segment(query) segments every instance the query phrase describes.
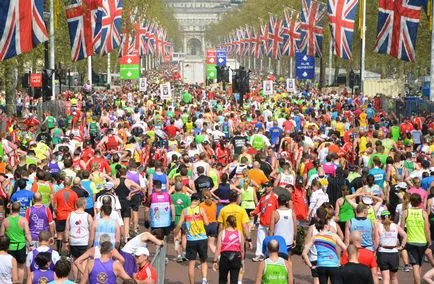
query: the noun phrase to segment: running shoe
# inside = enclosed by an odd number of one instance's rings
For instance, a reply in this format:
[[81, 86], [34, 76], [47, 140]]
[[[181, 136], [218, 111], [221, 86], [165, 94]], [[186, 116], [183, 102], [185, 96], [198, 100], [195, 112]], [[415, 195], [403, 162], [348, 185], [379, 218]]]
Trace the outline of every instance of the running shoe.
[[261, 262], [265, 259], [264, 258], [261, 254], [260, 256], [257, 256], [253, 258], [252, 259], [253, 262]]

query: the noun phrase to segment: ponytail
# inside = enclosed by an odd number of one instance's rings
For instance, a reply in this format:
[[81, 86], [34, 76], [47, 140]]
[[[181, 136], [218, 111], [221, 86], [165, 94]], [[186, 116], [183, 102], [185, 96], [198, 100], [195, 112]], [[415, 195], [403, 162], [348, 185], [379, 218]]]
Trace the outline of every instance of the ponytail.
[[384, 219], [383, 224], [385, 231], [388, 231], [386, 232], [390, 231], [390, 227], [392, 222], [390, 218], [390, 216], [385, 216]]

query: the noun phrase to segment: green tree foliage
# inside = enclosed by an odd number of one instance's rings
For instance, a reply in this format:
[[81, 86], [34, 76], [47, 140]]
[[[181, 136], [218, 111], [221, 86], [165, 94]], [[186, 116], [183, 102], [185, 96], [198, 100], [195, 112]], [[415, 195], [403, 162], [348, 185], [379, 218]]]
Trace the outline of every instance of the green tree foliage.
[[[430, 64], [430, 60], [431, 33], [426, 15], [422, 10], [416, 45], [416, 63], [405, 62], [383, 54], [378, 54], [374, 52], [374, 47], [376, 39], [378, 16], [378, 0], [365, 0], [367, 3], [367, 10], [366, 53], [366, 69], [380, 73], [385, 76], [401, 76], [411, 71], [416, 75], [426, 75]], [[279, 16], [283, 16], [283, 9], [286, 7], [301, 11], [301, 0], [247, 0], [240, 9], [234, 10], [223, 15], [221, 21], [217, 23], [209, 25], [206, 31], [206, 39], [215, 45], [219, 44], [228, 33], [242, 26], [248, 25], [256, 27], [260, 24], [261, 20], [265, 23], [269, 17], [269, 13]], [[333, 61], [341, 68], [353, 69], [359, 69], [360, 63], [361, 45], [359, 25], [359, 17], [357, 16], [355, 26], [356, 24], [353, 46], [353, 61], [343, 60], [339, 58]], [[327, 18], [325, 23], [325, 36], [323, 50], [323, 56], [327, 57], [329, 53], [329, 47], [330, 31]], [[320, 2], [327, 3], [327, 0], [320, 0]]]

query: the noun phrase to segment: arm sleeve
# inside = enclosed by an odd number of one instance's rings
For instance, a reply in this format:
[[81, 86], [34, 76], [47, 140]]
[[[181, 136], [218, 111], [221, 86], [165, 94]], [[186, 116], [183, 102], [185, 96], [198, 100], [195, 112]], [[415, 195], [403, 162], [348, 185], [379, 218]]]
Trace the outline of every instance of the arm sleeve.
[[48, 222], [48, 223], [52, 223], [53, 221], [53, 219], [51, 211], [47, 206], [46, 211]]

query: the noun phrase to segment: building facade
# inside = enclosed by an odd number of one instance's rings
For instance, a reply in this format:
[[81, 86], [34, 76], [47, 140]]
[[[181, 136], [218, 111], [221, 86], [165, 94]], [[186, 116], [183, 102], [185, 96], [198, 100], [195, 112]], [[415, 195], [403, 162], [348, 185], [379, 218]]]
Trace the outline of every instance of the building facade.
[[182, 50], [177, 50], [184, 52], [187, 57], [203, 57], [205, 51], [208, 46], [205, 40], [205, 30], [208, 25], [219, 21], [222, 15], [232, 9], [237, 8], [241, 5], [243, 0], [192, 0], [188, 1], [182, 0], [165, 0], [166, 6], [169, 8], [173, 9], [175, 17], [179, 23], [181, 32], [183, 33], [183, 45]]

